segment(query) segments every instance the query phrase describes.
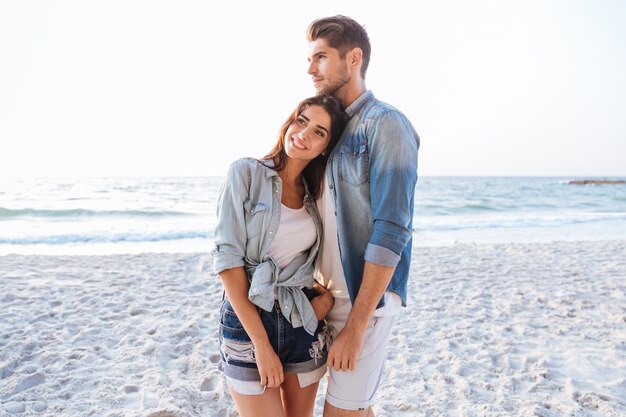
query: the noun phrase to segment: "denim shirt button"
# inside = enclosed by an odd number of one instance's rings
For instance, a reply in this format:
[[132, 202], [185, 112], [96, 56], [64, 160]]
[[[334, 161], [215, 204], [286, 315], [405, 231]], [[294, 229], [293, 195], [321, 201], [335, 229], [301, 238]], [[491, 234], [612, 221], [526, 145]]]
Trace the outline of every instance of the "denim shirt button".
[[330, 183], [329, 188], [332, 189], [334, 188], [332, 183], [331, 185]]

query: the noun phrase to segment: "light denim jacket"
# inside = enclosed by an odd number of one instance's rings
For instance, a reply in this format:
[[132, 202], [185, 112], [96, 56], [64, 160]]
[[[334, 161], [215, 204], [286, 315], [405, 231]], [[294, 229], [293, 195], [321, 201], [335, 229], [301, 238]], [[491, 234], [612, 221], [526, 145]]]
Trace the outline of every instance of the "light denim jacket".
[[[298, 256], [281, 271], [274, 259], [268, 255], [268, 250], [280, 224], [282, 182], [276, 171], [265, 166], [254, 158], [243, 158], [231, 164], [226, 180], [221, 189], [217, 207], [218, 222], [215, 232], [214, 248], [212, 252], [214, 273], [218, 274], [227, 269], [243, 266], [250, 282], [249, 298], [254, 304], [269, 312], [273, 310], [276, 291], [281, 311], [294, 328], [303, 326], [307, 332], [313, 335], [319, 323], [309, 301], [301, 287], [313, 288], [314, 261], [321, 242], [321, 224], [315, 203], [305, 186], [304, 206], [311, 216], [315, 224], [317, 239], [308, 253]], [[263, 161], [271, 167], [272, 161]]]
[[[327, 173], [327, 180], [334, 197], [341, 260], [350, 298], [354, 302], [361, 284], [365, 261], [396, 268], [390, 283], [387, 289], [400, 295], [405, 306], [412, 245], [412, 223], [414, 204], [414, 192], [417, 180], [419, 137], [408, 119], [397, 109], [376, 99], [369, 89], [353, 102], [346, 110], [349, 121], [338, 144], [330, 155]], [[385, 305], [383, 298], [377, 307]]]

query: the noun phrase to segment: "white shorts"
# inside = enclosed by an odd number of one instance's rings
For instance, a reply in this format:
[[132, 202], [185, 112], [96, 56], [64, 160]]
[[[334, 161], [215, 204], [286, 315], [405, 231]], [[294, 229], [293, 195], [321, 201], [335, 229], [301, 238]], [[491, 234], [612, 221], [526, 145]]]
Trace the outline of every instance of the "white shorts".
[[[260, 395], [264, 393], [266, 387], [260, 384], [260, 381], [244, 381], [225, 376], [228, 387], [237, 393], [244, 395]], [[301, 388], [303, 388], [312, 384], [319, 382], [326, 372], [326, 367], [321, 367], [316, 370], [303, 373], [297, 373], [299, 384]]]
[[[336, 371], [331, 368], [327, 371], [329, 376], [326, 401], [333, 406], [345, 410], [363, 410], [368, 408], [373, 402], [377, 390], [384, 373], [384, 367], [387, 351], [387, 344], [396, 315], [391, 315], [380, 317], [372, 317], [369, 321], [365, 336], [363, 347], [356, 364], [355, 371]], [[333, 312], [331, 323], [342, 320], [338, 316], [342, 310], [347, 318], [351, 305], [346, 308], [339, 305]]]

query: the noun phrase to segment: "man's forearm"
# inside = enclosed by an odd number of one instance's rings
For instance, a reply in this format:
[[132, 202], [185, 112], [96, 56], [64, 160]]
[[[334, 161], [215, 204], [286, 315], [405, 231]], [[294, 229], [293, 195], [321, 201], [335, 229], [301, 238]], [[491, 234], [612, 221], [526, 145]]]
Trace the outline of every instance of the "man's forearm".
[[349, 371], [354, 370], [362, 349], [369, 321], [372, 316], [392, 277], [395, 267], [384, 266], [365, 261], [363, 279], [358, 293], [349, 315], [345, 326], [336, 336], [330, 348], [327, 364], [336, 371]]
[[395, 270], [395, 267], [384, 266], [365, 261], [363, 276], [361, 285], [353, 306], [349, 315], [346, 326], [359, 331], [365, 331], [368, 323], [387, 288]]

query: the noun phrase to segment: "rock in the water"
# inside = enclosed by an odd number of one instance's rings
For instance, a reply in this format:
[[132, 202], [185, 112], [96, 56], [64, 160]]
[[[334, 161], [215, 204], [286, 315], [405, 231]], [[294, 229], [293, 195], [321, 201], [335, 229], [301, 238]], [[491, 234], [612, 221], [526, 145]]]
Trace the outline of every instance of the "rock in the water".
[[578, 185], [594, 185], [615, 184], [626, 184], [626, 180], [571, 180], [567, 183], [569, 184]]

